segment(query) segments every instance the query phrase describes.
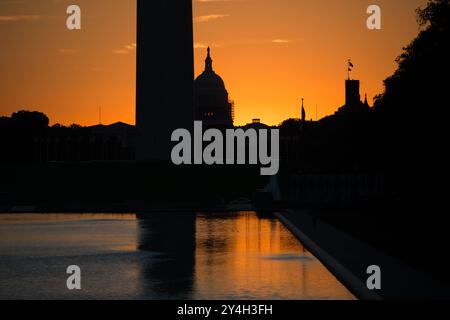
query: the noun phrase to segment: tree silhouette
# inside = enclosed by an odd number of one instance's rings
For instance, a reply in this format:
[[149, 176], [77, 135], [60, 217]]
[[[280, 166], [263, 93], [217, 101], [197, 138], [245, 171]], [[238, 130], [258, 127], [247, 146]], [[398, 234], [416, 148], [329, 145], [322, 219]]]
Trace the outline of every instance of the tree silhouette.
[[396, 174], [398, 181], [403, 181], [404, 192], [410, 194], [433, 195], [437, 198], [441, 197], [444, 189], [440, 188], [438, 182], [445, 177], [449, 177], [449, 130], [448, 121], [449, 117], [447, 80], [450, 70], [450, 52], [449, 48], [450, 30], [450, 0], [433, 0], [428, 2], [427, 7], [417, 9], [417, 20], [421, 30], [418, 36], [408, 45], [397, 59], [398, 67], [394, 74], [384, 81], [385, 92], [377, 97], [375, 103], [374, 130], [377, 134], [377, 158], [385, 169]]
[[49, 123], [49, 118], [44, 114], [40, 112], [34, 112], [22, 110], [12, 114], [11, 119], [13, 124], [16, 128], [27, 129], [44, 129], [48, 127]]
[[417, 37], [405, 48], [403, 53], [397, 58], [398, 68], [395, 73], [384, 81], [385, 92], [377, 97], [375, 101], [375, 109], [387, 112], [387, 116], [392, 116], [396, 118], [421, 119], [421, 123], [442, 120], [441, 116], [448, 116], [448, 109], [443, 102], [447, 100], [447, 81], [443, 80], [448, 76], [449, 66], [449, 50], [448, 41], [449, 37], [450, 5], [450, 0], [431, 0], [425, 8], [417, 10], [417, 20], [422, 30]]

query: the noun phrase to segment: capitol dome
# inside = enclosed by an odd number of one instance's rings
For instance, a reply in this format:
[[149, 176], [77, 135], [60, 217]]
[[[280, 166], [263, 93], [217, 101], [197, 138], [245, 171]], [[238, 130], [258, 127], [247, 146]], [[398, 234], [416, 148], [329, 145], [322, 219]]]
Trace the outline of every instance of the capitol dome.
[[196, 120], [201, 121], [208, 127], [233, 127], [233, 105], [229, 98], [223, 79], [214, 71], [212, 66], [211, 51], [208, 46], [207, 53], [207, 57], [205, 61], [205, 69], [195, 80], [194, 86], [195, 96], [195, 116]]
[[213, 89], [226, 90], [225, 85], [223, 79], [219, 75], [215, 73], [212, 67], [212, 61], [210, 53], [210, 49], [208, 46], [207, 53], [207, 57], [205, 61], [205, 70], [196, 78], [195, 83], [195, 87], [199, 89]]
[[196, 78], [195, 83], [195, 87], [201, 89], [216, 89], [225, 90], [225, 85], [223, 79], [213, 71], [206, 71], [206, 70]]

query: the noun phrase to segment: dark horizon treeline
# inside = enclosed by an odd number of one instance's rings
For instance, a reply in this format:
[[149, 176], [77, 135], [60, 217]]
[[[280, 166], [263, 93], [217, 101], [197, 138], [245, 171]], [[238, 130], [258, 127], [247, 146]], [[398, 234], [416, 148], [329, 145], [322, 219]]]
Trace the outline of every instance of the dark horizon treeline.
[[34, 156], [33, 152], [34, 144], [34, 139], [47, 135], [49, 130], [49, 118], [44, 114], [40, 112], [23, 110], [14, 113], [9, 117], [0, 117], [0, 149], [2, 153], [1, 162], [32, 162]]
[[11, 117], [0, 117], [0, 163], [45, 163], [51, 161], [55, 161], [130, 160], [134, 159], [134, 151], [128, 146], [132, 144], [127, 140], [129, 136], [133, 136], [134, 132], [129, 126], [124, 124], [122, 128], [109, 128], [101, 126], [85, 127], [75, 124], [64, 126], [60, 124], [49, 126], [49, 118], [42, 112], [21, 110], [12, 114]]
[[[424, 201], [428, 201], [428, 205], [443, 204], [448, 205], [450, 150], [450, 136], [448, 94], [448, 77], [450, 70], [450, 52], [449, 48], [450, 30], [450, 0], [433, 0], [423, 9], [417, 9], [417, 18], [421, 31], [416, 39], [411, 42], [397, 59], [398, 67], [395, 73], [384, 81], [385, 92], [375, 99], [374, 114], [370, 128], [374, 131], [372, 135], [379, 164], [392, 176], [396, 176], [407, 198], [424, 195]], [[417, 202], [422, 201], [416, 197]]]

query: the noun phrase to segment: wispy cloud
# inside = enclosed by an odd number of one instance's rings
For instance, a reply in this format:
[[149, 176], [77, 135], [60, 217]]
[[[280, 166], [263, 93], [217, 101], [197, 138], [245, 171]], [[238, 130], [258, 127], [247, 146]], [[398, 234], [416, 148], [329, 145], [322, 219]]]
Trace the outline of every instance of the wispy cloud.
[[39, 15], [9, 15], [7, 16], [0, 16], [0, 22], [11, 22], [28, 21], [32, 21], [41, 20], [43, 17]]
[[194, 43], [194, 49], [206, 49], [208, 46], [206, 44], [200, 43]]
[[195, 22], [198, 23], [203, 23], [212, 21], [224, 18], [231, 16], [227, 14], [211, 14], [209, 15], [199, 16], [194, 19]]
[[137, 45], [136, 43], [131, 43], [133, 44], [126, 45], [125, 48], [126, 49], [130, 51], [135, 50]]
[[125, 55], [129, 53], [129, 51], [122, 49], [115, 49], [114, 48], [113, 53], [121, 55]]
[[276, 39], [272, 40], [273, 43], [282, 44], [286, 44], [291, 43], [291, 40], [283, 39]]
[[136, 43], [133, 43], [125, 45], [122, 48], [118, 49], [116, 49], [112, 50], [113, 53], [121, 55], [125, 55], [135, 50], [137, 46]]
[[73, 49], [66, 49], [62, 48], [64, 49], [58, 49], [58, 52], [61, 54], [74, 54], [76, 51]]
[[[229, 47], [244, 46], [242, 45], [249, 46], [258, 46], [272, 44], [283, 45], [290, 44], [298, 42], [298, 39], [275, 39], [265, 38], [267, 39], [261, 38], [263, 39], [249, 39], [231, 40], [218, 43], [216, 41], [212, 47]], [[194, 44], [194, 48], [199, 49], [208, 47], [203, 42], [199, 42]]]

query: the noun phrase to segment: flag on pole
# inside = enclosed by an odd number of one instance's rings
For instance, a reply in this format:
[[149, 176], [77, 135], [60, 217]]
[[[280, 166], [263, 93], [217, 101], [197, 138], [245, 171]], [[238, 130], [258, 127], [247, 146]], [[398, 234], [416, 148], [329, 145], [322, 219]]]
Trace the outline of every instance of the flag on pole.
[[352, 70], [354, 66], [351, 60], [352, 59], [348, 59], [348, 78], [350, 81], [350, 73]]

